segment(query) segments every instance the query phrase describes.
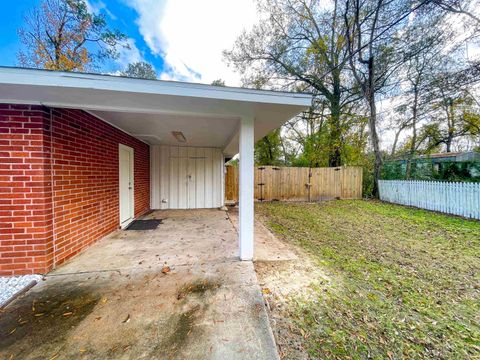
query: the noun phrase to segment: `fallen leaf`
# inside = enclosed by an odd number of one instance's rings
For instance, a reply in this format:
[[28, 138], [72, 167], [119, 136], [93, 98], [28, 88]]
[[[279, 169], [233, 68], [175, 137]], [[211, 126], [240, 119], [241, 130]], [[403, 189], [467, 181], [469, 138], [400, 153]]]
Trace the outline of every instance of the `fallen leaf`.
[[265, 294], [270, 294], [271, 293], [270, 289], [266, 288], [262, 288], [262, 293]]

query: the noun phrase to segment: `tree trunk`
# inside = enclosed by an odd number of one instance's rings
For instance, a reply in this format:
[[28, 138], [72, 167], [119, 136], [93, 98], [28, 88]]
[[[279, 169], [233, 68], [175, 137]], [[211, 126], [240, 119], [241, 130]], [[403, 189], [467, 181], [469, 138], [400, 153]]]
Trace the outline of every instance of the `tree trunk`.
[[379, 144], [379, 140], [376, 126], [377, 124], [377, 114], [375, 100], [375, 90], [374, 59], [372, 55], [368, 61], [368, 83], [367, 87], [365, 91], [366, 96], [370, 110], [370, 114], [368, 122], [369, 123], [370, 137], [374, 153], [375, 160], [374, 163], [374, 182], [373, 187], [372, 194], [375, 198], [379, 198], [379, 187], [378, 182], [380, 178], [381, 172], [382, 163], [383, 163]]
[[414, 101], [412, 107], [412, 137], [410, 149], [409, 154], [407, 161], [406, 172], [405, 177], [407, 180], [411, 178], [412, 161], [415, 154], [416, 145], [417, 137], [417, 130], [416, 128], [418, 112], [418, 89], [416, 85], [414, 85]]
[[396, 150], [397, 145], [400, 134], [402, 132], [403, 128], [401, 128], [395, 133], [394, 140], [391, 151], [390, 156], [392, 159], [395, 156]]
[[330, 141], [329, 166], [332, 167], [337, 167], [342, 165], [341, 154], [341, 137], [342, 133], [340, 116], [341, 116], [340, 102], [341, 100], [341, 90], [340, 88], [341, 84], [340, 73], [337, 69], [333, 69], [332, 73], [333, 81], [333, 88], [332, 95], [330, 99], [330, 111], [331, 115], [330, 124], [331, 122]]
[[369, 120], [370, 136], [375, 158], [374, 165], [374, 183], [372, 193], [373, 196], [377, 198], [379, 197], [379, 187], [378, 183], [381, 174], [382, 160], [379, 143], [378, 133], [376, 128], [377, 118], [375, 98], [373, 91], [369, 96], [369, 101], [370, 113]]
[[332, 103], [331, 116], [331, 121], [330, 142], [329, 165], [331, 167], [337, 167], [342, 165], [341, 156], [341, 136], [340, 113], [340, 107], [338, 103]]
[[445, 142], [446, 146], [446, 152], [449, 153], [451, 152], [451, 148], [454, 137], [454, 129], [455, 125], [453, 100], [452, 99], [448, 99], [448, 105], [446, 113], [447, 113], [447, 127], [448, 125], [447, 133], [447, 137]]

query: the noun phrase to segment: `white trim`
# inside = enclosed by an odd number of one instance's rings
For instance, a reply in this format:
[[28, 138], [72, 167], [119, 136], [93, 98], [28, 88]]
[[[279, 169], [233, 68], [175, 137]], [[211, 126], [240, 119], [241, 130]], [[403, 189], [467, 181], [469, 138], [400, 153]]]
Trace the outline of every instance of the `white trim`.
[[240, 259], [249, 261], [253, 260], [254, 244], [254, 117], [242, 117], [240, 124], [240, 139], [239, 146], [240, 150], [239, 187], [239, 255]]
[[126, 222], [122, 223], [119, 217], [120, 224], [120, 228], [125, 229], [135, 218], [135, 205], [134, 198], [135, 187], [134, 164], [134, 149], [126, 145], [119, 143], [118, 151], [119, 155], [119, 167], [118, 171], [119, 177], [119, 215], [120, 217], [121, 206], [120, 201], [121, 203], [120, 184], [121, 179], [120, 176], [120, 151], [122, 149], [131, 153], [132, 157], [131, 156], [130, 169], [132, 178], [131, 183], [132, 190], [130, 193], [130, 202], [131, 206], [130, 213], [130, 219]]
[[0, 67], [0, 84], [46, 86], [57, 87], [115, 91], [121, 92], [180, 96], [249, 102], [304, 106], [309, 106], [312, 98], [311, 94], [282, 92], [217, 86], [179, 82], [156, 80], [135, 79], [117, 76], [41, 70], [5, 67]]
[[[0, 103], [6, 104], [37, 105], [52, 108], [79, 109], [92, 112], [97, 111], [110, 111], [124, 113], [131, 113], [163, 115], [182, 115], [194, 118], [198, 116], [198, 112], [192, 111], [187, 111], [167, 110], [163, 109], [142, 107], [143, 108], [133, 107], [110, 106], [106, 105], [95, 105], [84, 103], [81, 104], [77, 103], [30, 100], [24, 100], [4, 98], [0, 98]], [[241, 117], [237, 114], [215, 113], [202, 112], [202, 117], [238, 119]], [[0, 86], [2, 85], [0, 76]]]

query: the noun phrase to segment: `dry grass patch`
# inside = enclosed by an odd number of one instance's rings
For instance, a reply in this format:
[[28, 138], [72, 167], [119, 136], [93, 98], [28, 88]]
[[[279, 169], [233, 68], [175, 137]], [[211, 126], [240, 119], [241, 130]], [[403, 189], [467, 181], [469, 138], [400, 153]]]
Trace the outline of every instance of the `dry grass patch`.
[[[379, 201], [336, 201], [313, 204], [267, 203], [257, 205], [257, 210], [264, 218], [267, 226], [278, 236], [296, 247], [315, 268], [307, 291], [297, 291], [286, 295], [282, 311], [289, 319], [294, 331], [302, 335], [299, 347], [312, 358], [386, 358], [395, 359], [410, 358], [461, 359], [473, 358], [480, 353], [480, 290], [479, 286], [480, 254], [480, 223], [459, 218], [380, 202]], [[329, 279], [327, 286], [324, 278]]]

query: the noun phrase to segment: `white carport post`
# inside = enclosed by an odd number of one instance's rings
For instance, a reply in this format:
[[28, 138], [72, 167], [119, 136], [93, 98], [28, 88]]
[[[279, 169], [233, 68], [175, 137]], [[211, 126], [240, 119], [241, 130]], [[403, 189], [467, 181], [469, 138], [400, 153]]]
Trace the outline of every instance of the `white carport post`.
[[240, 162], [239, 175], [239, 256], [241, 260], [253, 260], [254, 238], [254, 117], [242, 117], [240, 121], [239, 144], [239, 158]]

